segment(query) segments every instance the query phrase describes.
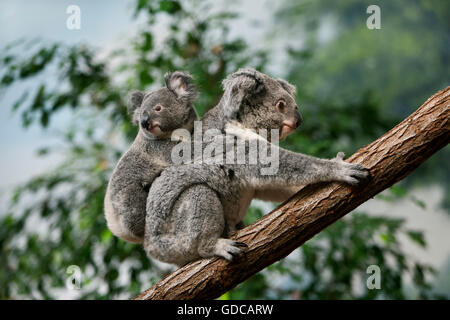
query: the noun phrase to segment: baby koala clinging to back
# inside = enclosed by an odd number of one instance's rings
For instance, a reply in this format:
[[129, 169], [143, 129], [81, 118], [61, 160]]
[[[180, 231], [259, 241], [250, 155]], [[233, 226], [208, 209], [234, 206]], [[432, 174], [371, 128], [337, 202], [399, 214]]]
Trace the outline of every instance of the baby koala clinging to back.
[[136, 91], [130, 94], [129, 101], [129, 109], [133, 123], [139, 126], [139, 131], [133, 143], [127, 152], [123, 154], [115, 168], [110, 179], [105, 196], [104, 207], [107, 224], [112, 233], [118, 237], [131, 242], [142, 243], [144, 234], [147, 196], [150, 186], [155, 178], [159, 175], [164, 168], [171, 165], [171, 148], [179, 142], [171, 140], [171, 133], [177, 129], [182, 128], [192, 131], [194, 123], [197, 117], [193, 104], [197, 94], [193, 80], [189, 74], [178, 71], [164, 75], [166, 87], [147, 93]]

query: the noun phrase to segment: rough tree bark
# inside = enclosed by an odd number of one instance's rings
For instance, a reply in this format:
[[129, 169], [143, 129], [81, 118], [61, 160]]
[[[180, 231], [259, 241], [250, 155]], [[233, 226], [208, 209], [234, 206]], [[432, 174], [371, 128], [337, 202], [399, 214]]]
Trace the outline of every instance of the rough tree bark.
[[134, 299], [212, 299], [218, 297], [269, 265], [283, 258], [325, 228], [380, 192], [404, 178], [436, 152], [450, 142], [450, 86], [430, 97], [418, 110], [377, 140], [357, 151], [347, 161], [354, 163], [360, 163], [370, 170], [371, 178], [365, 185], [352, 188], [338, 183], [319, 184], [306, 186], [276, 209], [251, 225], [237, 232], [232, 238], [246, 243], [249, 249], [245, 256], [231, 263], [219, 258], [205, 259], [191, 263], [170, 274], [149, 289], [139, 295]]

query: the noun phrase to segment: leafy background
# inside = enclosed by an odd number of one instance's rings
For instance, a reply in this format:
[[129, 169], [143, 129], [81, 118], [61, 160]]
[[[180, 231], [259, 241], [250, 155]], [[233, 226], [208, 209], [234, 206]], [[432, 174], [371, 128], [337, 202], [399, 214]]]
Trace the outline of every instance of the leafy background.
[[[46, 145], [33, 145], [33, 151], [51, 162], [50, 168], [3, 192], [4, 204], [0, 213], [0, 299], [122, 299], [132, 297], [171, 271], [173, 267], [149, 260], [140, 246], [117, 239], [107, 230], [103, 214], [103, 200], [108, 179], [115, 164], [136, 134], [125, 109], [127, 91], [134, 89], [148, 90], [162, 86], [162, 75], [169, 70], [187, 70], [193, 74], [201, 92], [196, 107], [200, 115], [216, 104], [221, 95], [221, 79], [241, 66], [251, 66], [277, 77], [284, 77], [298, 86], [298, 102], [305, 120], [301, 128], [282, 143], [285, 148], [321, 157], [331, 157], [342, 150], [349, 154], [378, 137], [418, 107], [432, 94], [448, 85], [450, 50], [450, 3], [444, 0], [378, 1], [218, 1], [133, 0], [120, 4], [114, 2], [110, 6], [126, 12], [128, 20], [134, 22], [120, 39], [111, 39], [113, 44], [105, 47], [82, 33], [93, 26], [89, 21], [96, 20], [96, 26], [111, 25], [116, 17], [107, 10], [111, 1], [91, 6], [80, 0], [82, 30], [65, 30], [65, 8], [71, 3], [61, 2], [61, 19], [39, 38], [19, 38], [2, 46], [0, 53], [0, 97], [5, 115], [20, 120], [21, 131], [47, 132]], [[249, 279], [220, 298], [225, 299], [437, 299], [450, 296], [450, 262], [436, 268], [416, 255], [415, 246], [423, 251], [430, 250], [422, 230], [409, 227], [407, 214], [401, 217], [392, 213], [418, 208], [424, 216], [440, 215], [448, 224], [450, 203], [450, 172], [448, 164], [450, 150], [447, 146], [405, 180], [322, 232], [286, 258]], [[382, 9], [382, 30], [369, 30], [366, 26], [366, 7], [377, 3]], [[78, 265], [82, 272], [81, 290], [66, 289], [69, 265]], [[368, 265], [378, 265], [381, 270], [381, 290], [367, 290]], [[254, 201], [245, 220], [251, 224], [274, 206]], [[416, 190], [431, 189], [444, 195], [438, 208], [429, 206]], [[436, 247], [442, 258], [450, 255], [448, 235]], [[15, 139], [11, 132], [4, 132], [5, 154], [14, 148], [5, 141]], [[54, 40], [56, 28], [74, 41]], [[370, 203], [386, 211], [373, 214]], [[105, 28], [104, 37], [112, 37]], [[19, 170], [9, 173], [19, 175]]]

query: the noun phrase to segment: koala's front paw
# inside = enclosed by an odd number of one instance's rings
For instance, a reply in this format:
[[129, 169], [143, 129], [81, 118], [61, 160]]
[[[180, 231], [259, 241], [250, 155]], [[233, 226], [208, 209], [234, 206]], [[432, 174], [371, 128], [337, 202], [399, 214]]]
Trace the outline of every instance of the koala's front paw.
[[215, 248], [215, 254], [224, 258], [229, 261], [233, 261], [234, 257], [235, 257], [241, 254], [247, 250], [248, 248], [246, 244], [241, 242], [236, 241], [229, 239], [220, 238], [219, 240], [218, 238]]
[[345, 156], [344, 152], [339, 152], [335, 158], [331, 159], [331, 161], [336, 162], [338, 165], [334, 173], [337, 181], [345, 182], [352, 185], [356, 185], [360, 183], [360, 181], [364, 180], [368, 178], [369, 174], [368, 170], [359, 164], [354, 164], [348, 163], [343, 160]]

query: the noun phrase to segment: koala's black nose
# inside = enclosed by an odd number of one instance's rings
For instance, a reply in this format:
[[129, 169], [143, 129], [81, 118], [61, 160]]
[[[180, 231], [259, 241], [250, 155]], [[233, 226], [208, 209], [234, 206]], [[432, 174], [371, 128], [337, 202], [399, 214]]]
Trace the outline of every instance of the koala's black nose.
[[144, 112], [141, 117], [140, 122], [142, 127], [144, 128], [148, 128], [149, 122], [149, 116], [147, 112]]

